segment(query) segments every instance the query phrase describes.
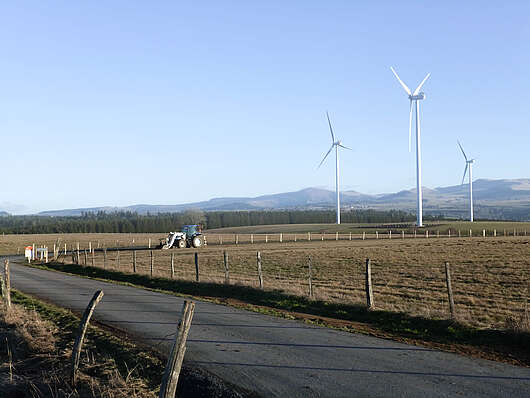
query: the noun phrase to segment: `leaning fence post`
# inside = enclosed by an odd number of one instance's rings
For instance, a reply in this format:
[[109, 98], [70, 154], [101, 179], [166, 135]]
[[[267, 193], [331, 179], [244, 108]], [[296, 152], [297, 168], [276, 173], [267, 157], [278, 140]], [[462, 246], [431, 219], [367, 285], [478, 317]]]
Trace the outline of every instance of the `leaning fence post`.
[[2, 296], [4, 303], [5, 306], [8, 311], [11, 309], [11, 297], [10, 292], [11, 294], [10, 276], [9, 261], [7, 258], [4, 262], [4, 274], [2, 280]]
[[74, 387], [76, 383], [77, 371], [79, 364], [80, 355], [84, 338], [87, 330], [90, 319], [93, 313], [96, 306], [100, 301], [104, 295], [103, 291], [99, 290], [94, 295], [84, 312], [83, 317], [79, 325], [78, 333], [76, 338], [72, 352], [71, 363], [71, 382]]
[[137, 269], [136, 254], [136, 250], [133, 250], [133, 273], [136, 273]]
[[223, 260], [225, 271], [225, 284], [229, 284], [230, 282], [229, 268], [228, 259], [228, 255], [226, 251], [223, 251]]
[[312, 261], [311, 257], [309, 257], [308, 262], [308, 278], [309, 294], [309, 298], [313, 298], [312, 278]]
[[450, 310], [452, 320], [453, 318], [454, 320], [456, 315], [455, 312], [455, 307], [453, 295], [451, 279], [450, 268], [449, 262], [445, 262], [445, 266], [446, 280], [448, 295]]
[[262, 268], [261, 255], [259, 251], [257, 253], [257, 267], [258, 273], [259, 285], [260, 289], [263, 289], [263, 285]]
[[165, 370], [160, 389], [159, 398], [173, 398], [175, 397], [178, 380], [180, 372], [186, 349], [186, 343], [193, 317], [195, 304], [189, 301], [184, 301], [183, 309], [175, 339]]
[[375, 305], [374, 301], [372, 285], [371, 274], [371, 263], [370, 259], [366, 259], [366, 287], [365, 285], [366, 291], [367, 307], [369, 310], [373, 309]]
[[196, 282], [199, 282], [199, 263], [198, 254], [199, 253], [195, 252], [194, 257], [195, 266], [196, 278]]
[[174, 279], [175, 272], [174, 263], [174, 253], [171, 253], [171, 278]]

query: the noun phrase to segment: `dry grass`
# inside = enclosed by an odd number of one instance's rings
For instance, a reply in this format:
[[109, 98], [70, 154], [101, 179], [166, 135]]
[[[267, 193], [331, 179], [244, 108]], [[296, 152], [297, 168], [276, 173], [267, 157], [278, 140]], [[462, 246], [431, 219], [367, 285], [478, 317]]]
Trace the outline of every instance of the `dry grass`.
[[[266, 289], [279, 289], [291, 294], [308, 295], [308, 260], [311, 256], [313, 267], [313, 286], [316, 299], [337, 303], [360, 304], [365, 303], [364, 282], [365, 259], [371, 258], [376, 308], [432, 318], [448, 318], [448, 309], [444, 265], [446, 261], [450, 262], [458, 320], [467, 325], [483, 328], [509, 328], [529, 331], [527, 302], [530, 291], [530, 239], [523, 237], [504, 238], [474, 238], [383, 240], [276, 243], [231, 246], [227, 248], [212, 246], [198, 249], [153, 250], [153, 276], [171, 278], [171, 255], [174, 255], [175, 279], [195, 280], [194, 252], [199, 252], [200, 281], [224, 283], [223, 250], [227, 250], [231, 283], [258, 287], [256, 252], [261, 252], [264, 281]], [[132, 273], [132, 251], [120, 251], [119, 268], [116, 252], [108, 251], [106, 269]], [[151, 259], [149, 251], [137, 251], [137, 272], [149, 275]], [[103, 267], [103, 253], [95, 252], [95, 266]], [[87, 265], [91, 265], [91, 255]]]
[[144, 380], [131, 371], [124, 376], [119, 372], [113, 359], [88, 352], [82, 358], [82, 370], [79, 374], [78, 388], [72, 388], [68, 382], [71, 347], [65, 348], [62, 340], [72, 338], [53, 323], [43, 320], [36, 311], [29, 311], [15, 304], [7, 314], [3, 309], [0, 313], [0, 347], [4, 347], [0, 353], [0, 396], [5, 397], [97, 397], [117, 398], [134, 397], [144, 398], [157, 396], [147, 386]]

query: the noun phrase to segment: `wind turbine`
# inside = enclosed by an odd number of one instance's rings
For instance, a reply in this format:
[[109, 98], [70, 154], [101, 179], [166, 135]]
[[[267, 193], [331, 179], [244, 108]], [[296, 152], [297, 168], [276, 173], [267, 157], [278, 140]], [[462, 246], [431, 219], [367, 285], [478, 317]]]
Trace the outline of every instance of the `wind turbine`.
[[419, 101], [425, 99], [425, 94], [419, 91], [431, 74], [429, 72], [413, 93], [399, 77], [395, 70], [391, 66], [390, 68], [397, 79], [408, 95], [410, 102], [409, 125], [409, 153], [411, 149], [411, 130], [412, 122], [413, 102], [415, 105], [416, 117], [415, 121], [416, 125], [416, 161], [417, 183], [417, 227], [423, 227], [422, 212], [422, 198], [421, 175], [421, 157], [420, 134]]
[[336, 140], [333, 131], [328, 112], [326, 114], [330, 131], [332, 140], [332, 143], [330, 148], [322, 160], [317, 168], [318, 170], [332, 150], [335, 148], [336, 160], [336, 192], [337, 214], [337, 224], [341, 224], [340, 217], [340, 199], [339, 176], [339, 154], [338, 149], [339, 147], [351, 150], [351, 148], [344, 146], [340, 140]]
[[465, 179], [466, 173], [469, 167], [469, 189], [470, 209], [470, 222], [474, 222], [473, 207], [473, 201], [472, 180], [472, 166], [475, 160], [476, 159], [470, 159], [469, 161], [459, 141], [457, 141], [458, 144], [462, 152], [466, 162], [466, 166], [464, 172], [461, 184], [463, 184]]

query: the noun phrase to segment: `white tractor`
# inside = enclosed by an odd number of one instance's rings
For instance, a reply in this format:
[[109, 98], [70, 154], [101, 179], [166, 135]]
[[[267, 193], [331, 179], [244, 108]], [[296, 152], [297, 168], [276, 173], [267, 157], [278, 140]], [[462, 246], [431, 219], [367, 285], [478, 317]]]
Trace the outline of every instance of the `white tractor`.
[[170, 232], [167, 238], [161, 239], [161, 249], [169, 249], [173, 247], [183, 248], [188, 247], [192, 247], [196, 248], [201, 247], [203, 243], [201, 230], [199, 225], [186, 225], [182, 227], [181, 232]]

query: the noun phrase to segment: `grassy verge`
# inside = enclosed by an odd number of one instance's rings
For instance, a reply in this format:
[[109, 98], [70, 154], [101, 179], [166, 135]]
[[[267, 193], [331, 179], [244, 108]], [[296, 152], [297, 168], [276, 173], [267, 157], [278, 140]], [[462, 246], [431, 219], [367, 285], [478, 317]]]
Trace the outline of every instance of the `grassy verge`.
[[[13, 290], [12, 295], [13, 306], [11, 311], [7, 312], [0, 310], [0, 338], [2, 342], [0, 353], [0, 397], [74, 397], [137, 398], [154, 398], [158, 396], [158, 392], [165, 366], [165, 360], [160, 355], [134, 343], [122, 334], [117, 336], [96, 326], [90, 325], [85, 338], [76, 387], [72, 387], [68, 381], [71, 351], [79, 323], [79, 318], [69, 311], [46, 303]], [[214, 397], [225, 398], [242, 397], [247, 395], [224, 383], [212, 375], [198, 369], [183, 366], [176, 395], [180, 397]]]
[[530, 334], [527, 330], [528, 319], [514, 320], [513, 330], [487, 330], [470, 327], [454, 321], [410, 316], [406, 314], [382, 310], [368, 311], [364, 306], [325, 302], [287, 294], [278, 290], [268, 290], [262, 291], [248, 286], [207, 283], [200, 283], [162, 278], [150, 278], [144, 275], [125, 273], [97, 268], [52, 263], [40, 268], [49, 269], [94, 278], [117, 282], [179, 295], [187, 295], [260, 312], [303, 320], [345, 330], [363, 333], [410, 343], [430, 346], [453, 352], [526, 366], [530, 366]]

